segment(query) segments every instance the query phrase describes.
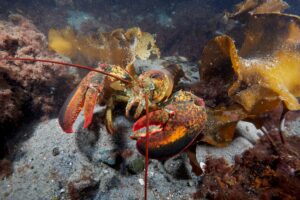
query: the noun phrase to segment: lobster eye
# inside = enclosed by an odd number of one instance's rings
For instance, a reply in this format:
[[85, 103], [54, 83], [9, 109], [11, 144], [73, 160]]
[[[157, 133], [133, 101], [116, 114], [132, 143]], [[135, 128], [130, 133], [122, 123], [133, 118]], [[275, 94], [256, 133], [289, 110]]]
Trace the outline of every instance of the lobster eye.
[[155, 74], [151, 74], [150, 78], [156, 79], [161, 78], [162, 78], [162, 75], [159, 73], [153, 73]]

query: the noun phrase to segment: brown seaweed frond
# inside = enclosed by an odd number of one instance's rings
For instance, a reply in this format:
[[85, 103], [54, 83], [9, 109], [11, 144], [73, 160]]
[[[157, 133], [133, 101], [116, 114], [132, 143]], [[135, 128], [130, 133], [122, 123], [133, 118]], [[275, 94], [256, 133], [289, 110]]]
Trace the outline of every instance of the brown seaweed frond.
[[243, 15], [261, 14], [268, 13], [281, 13], [290, 6], [283, 0], [246, 0], [242, 2], [237, 4], [234, 12], [229, 14], [229, 17], [239, 17]]
[[[213, 122], [207, 129], [206, 135], [202, 140], [214, 145], [221, 146], [232, 140], [236, 123], [240, 120], [248, 118], [255, 121], [262, 116], [277, 109], [283, 103], [286, 110], [300, 110], [300, 105], [298, 99], [300, 96], [300, 84], [299, 80], [300, 74], [300, 36], [300, 19], [298, 16], [276, 13], [269, 13], [267, 14], [255, 14], [251, 16], [244, 30], [244, 39], [240, 47], [236, 46], [233, 38], [225, 35], [217, 37], [208, 43], [203, 52], [200, 74], [202, 78], [201, 85], [209, 85], [210, 81], [217, 77], [220, 84], [215, 88], [221, 88], [222, 91], [227, 91], [227, 95], [228, 102], [222, 102], [212, 107], [211, 115], [208, 120]], [[219, 112], [221, 107], [222, 113]], [[213, 97], [218, 99], [218, 96]]]
[[211, 109], [207, 108], [207, 113], [208, 117], [206, 125], [201, 140], [212, 145], [219, 147], [223, 147], [229, 144], [234, 136], [236, 126], [237, 122], [248, 117], [249, 116], [247, 112], [241, 107], [240, 106], [236, 104], [228, 107], [221, 106], [221, 107]]
[[48, 36], [49, 40], [49, 47], [58, 53], [65, 55], [76, 61], [81, 59], [85, 59], [91, 63], [95, 63], [100, 62], [125, 67], [132, 64], [135, 60], [137, 58], [144, 60], [153, 55], [159, 56], [160, 54], [159, 48], [156, 46], [154, 37], [150, 33], [142, 32], [139, 28], [135, 27], [136, 28], [131, 28], [126, 31], [122, 29], [117, 29], [110, 32], [99, 33], [99, 34], [85, 36], [76, 34], [72, 29], [68, 28], [60, 30], [51, 29]]

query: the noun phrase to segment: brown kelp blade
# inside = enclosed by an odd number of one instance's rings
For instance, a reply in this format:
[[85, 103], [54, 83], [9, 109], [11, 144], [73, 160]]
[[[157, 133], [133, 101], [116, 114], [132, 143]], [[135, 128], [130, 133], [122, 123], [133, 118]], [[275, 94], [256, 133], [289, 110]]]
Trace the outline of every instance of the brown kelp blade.
[[236, 18], [241, 17], [244, 15], [260, 14], [269, 13], [280, 13], [289, 7], [289, 5], [285, 2], [282, 0], [259, 0], [261, 1], [255, 0], [245, 0], [242, 2], [237, 4], [234, 13], [230, 13], [229, 16], [229, 17]]
[[210, 93], [211, 108], [208, 114], [208, 124], [204, 132], [205, 136], [201, 140], [217, 146], [223, 146], [229, 143], [232, 139], [234, 135], [234, 127], [239, 120], [262, 121], [262, 116], [276, 109], [282, 102], [288, 110], [299, 110], [300, 84], [299, 80], [300, 74], [300, 53], [299, 49], [300, 39], [300, 19], [298, 16], [278, 13], [271, 13], [253, 14], [248, 15], [247, 19], [240, 28], [238, 34], [232, 31], [231, 36], [224, 35], [217, 37], [210, 41], [204, 49], [201, 61], [201, 85], [206, 86], [205, 91], [222, 91], [222, 93]]
[[147, 59], [151, 55], [160, 55], [159, 49], [156, 46], [154, 37], [150, 33], [142, 32], [138, 27], [134, 27], [127, 30], [117, 29], [110, 32], [103, 32], [87, 35], [81, 35], [76, 33], [71, 28], [67, 28], [59, 30], [51, 29], [48, 34], [49, 42], [49, 47], [58, 53], [68, 56], [74, 61], [82, 61], [82, 59], [89, 63], [93, 63], [98, 62], [126, 67], [134, 62], [137, 57], [143, 60]]

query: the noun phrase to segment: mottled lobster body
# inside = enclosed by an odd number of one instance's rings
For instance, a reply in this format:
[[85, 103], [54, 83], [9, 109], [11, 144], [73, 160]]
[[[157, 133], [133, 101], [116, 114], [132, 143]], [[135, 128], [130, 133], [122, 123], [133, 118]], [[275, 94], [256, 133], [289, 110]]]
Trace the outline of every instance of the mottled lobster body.
[[[203, 100], [195, 96], [188, 92], [181, 91], [176, 93], [171, 97], [174, 87], [184, 74], [179, 65], [168, 65], [167, 67], [157, 70], [150, 70], [138, 75], [129, 76], [124, 69], [117, 66], [106, 66], [101, 68], [101, 69], [122, 79], [130, 80], [130, 84], [126, 84], [115, 78], [103, 75], [95, 72], [91, 72], [87, 74], [76, 89], [72, 92], [60, 111], [59, 118], [59, 122], [63, 130], [68, 133], [73, 132], [72, 126], [83, 108], [84, 114], [84, 128], [88, 127], [91, 123], [94, 109], [97, 103], [102, 105], [106, 105], [106, 125], [107, 129], [110, 133], [114, 132], [112, 113], [116, 102], [126, 102], [125, 115], [129, 116], [133, 107], [136, 107], [133, 117], [137, 120], [145, 109], [146, 103], [145, 97], [147, 94], [149, 109], [152, 111], [149, 116], [151, 125], [158, 125], [160, 130], [150, 131], [149, 144], [149, 157], [158, 159], [170, 157], [182, 151], [190, 145], [202, 130], [206, 120], [206, 115]], [[137, 139], [137, 147], [143, 155], [145, 152], [145, 134], [137, 133], [137, 129], [147, 125], [145, 123], [146, 118], [145, 116], [136, 122], [133, 129], [134, 133], [133, 138]]]

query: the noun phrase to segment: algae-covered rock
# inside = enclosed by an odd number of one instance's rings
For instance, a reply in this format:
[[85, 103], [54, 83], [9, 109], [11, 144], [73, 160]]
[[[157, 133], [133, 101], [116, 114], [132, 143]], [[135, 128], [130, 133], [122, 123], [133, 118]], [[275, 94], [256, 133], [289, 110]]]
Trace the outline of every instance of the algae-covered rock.
[[26, 62], [18, 61], [14, 62], [3, 59], [5, 57], [27, 57], [63, 61], [61, 57], [48, 50], [46, 37], [28, 20], [19, 15], [11, 15], [9, 21], [0, 21], [0, 55], [1, 59], [0, 63], [0, 102], [1, 106], [0, 123], [1, 135], [3, 135], [4, 131], [18, 126], [26, 117], [31, 118], [41, 116], [47, 116], [57, 112], [66, 97], [66, 91], [70, 91], [76, 85], [76, 76], [69, 74], [67, 69], [57, 65], [34, 62]]

